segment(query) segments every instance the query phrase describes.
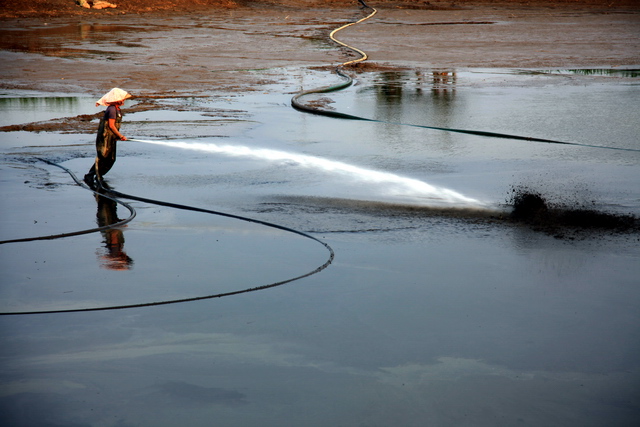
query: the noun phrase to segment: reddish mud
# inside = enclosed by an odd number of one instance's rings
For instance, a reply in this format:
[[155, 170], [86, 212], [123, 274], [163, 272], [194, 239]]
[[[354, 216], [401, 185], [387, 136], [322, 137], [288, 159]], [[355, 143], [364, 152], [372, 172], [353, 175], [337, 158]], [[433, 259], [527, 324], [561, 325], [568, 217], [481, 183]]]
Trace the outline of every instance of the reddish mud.
[[[192, 12], [203, 13], [218, 9], [234, 9], [251, 7], [270, 8], [351, 8], [360, 6], [359, 1], [339, 0], [147, 0], [143, 2], [120, 1], [114, 0], [110, 2], [118, 7], [98, 10], [81, 8], [75, 0], [32, 0], [28, 2], [19, 2], [3, 0], [0, 12], [0, 18], [33, 17], [96, 16], [125, 14], [129, 13], [138, 14], [180, 14]], [[512, 9], [531, 8], [545, 8], [555, 10], [588, 8], [607, 11], [638, 8], [638, 3], [634, 0], [459, 0], [403, 0], [372, 0], [365, 2], [373, 7], [410, 10], [446, 10], [485, 7], [491, 7]]]
[[[246, 75], [235, 74], [231, 80], [221, 71], [289, 66], [334, 65], [352, 58], [351, 52], [338, 47], [328, 39], [328, 33], [342, 24], [361, 18], [367, 13], [356, 0], [273, 0], [269, 1], [219, 0], [119, 2], [117, 9], [94, 10], [81, 8], [72, 0], [35, 0], [28, 2], [3, 2], [0, 18], [4, 17], [0, 31], [0, 50], [30, 55], [5, 55], [1, 67], [0, 87], [68, 91], [72, 89], [99, 93], [117, 83], [138, 94], [177, 92], [184, 94], [202, 93], [203, 89], [243, 90], [261, 82], [245, 82]], [[507, 67], [588, 68], [619, 66], [636, 66], [640, 64], [640, 7], [635, 0], [544, 0], [522, 1], [486, 0], [456, 1], [409, 1], [373, 0], [368, 3], [380, 11], [372, 19], [339, 32], [339, 38], [366, 51], [369, 56], [368, 67], [408, 65], [430, 68]]]

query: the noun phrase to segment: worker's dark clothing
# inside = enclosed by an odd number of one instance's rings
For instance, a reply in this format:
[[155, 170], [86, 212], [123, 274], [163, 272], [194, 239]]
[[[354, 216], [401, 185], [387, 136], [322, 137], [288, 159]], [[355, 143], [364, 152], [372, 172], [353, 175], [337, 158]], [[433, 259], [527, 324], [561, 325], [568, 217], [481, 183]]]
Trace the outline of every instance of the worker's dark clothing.
[[120, 109], [113, 105], [109, 105], [106, 110], [103, 117], [100, 121], [96, 141], [96, 156], [94, 164], [86, 176], [84, 181], [93, 180], [94, 175], [100, 182], [104, 176], [112, 167], [116, 160], [116, 145], [119, 138], [113, 133], [108, 124], [108, 119], [115, 119], [115, 127], [119, 130], [121, 125], [122, 115]]

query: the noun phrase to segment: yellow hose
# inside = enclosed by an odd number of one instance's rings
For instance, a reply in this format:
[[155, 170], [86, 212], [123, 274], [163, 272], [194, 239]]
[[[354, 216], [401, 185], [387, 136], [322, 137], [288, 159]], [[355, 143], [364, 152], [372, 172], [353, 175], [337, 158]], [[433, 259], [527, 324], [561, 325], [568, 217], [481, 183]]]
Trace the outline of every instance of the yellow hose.
[[361, 58], [345, 62], [341, 65], [342, 67], [367, 60], [368, 58], [367, 54], [363, 51], [359, 49], [342, 42], [334, 37], [337, 32], [350, 26], [355, 25], [369, 19], [377, 13], [377, 9], [366, 6], [374, 10], [369, 15], [355, 22], [349, 23], [338, 28], [333, 30], [330, 34], [329, 37], [335, 42], [354, 51], [358, 52], [361, 56]]
[[339, 31], [350, 26], [360, 23], [374, 16], [377, 12], [377, 10], [365, 4], [363, 0], [359, 0], [365, 7], [371, 9], [373, 12], [358, 21], [346, 24], [332, 31], [329, 36], [336, 43], [360, 54], [360, 58], [342, 63], [340, 66], [336, 67], [336, 73], [347, 80], [343, 82], [335, 85], [333, 85], [302, 91], [295, 95], [291, 100], [291, 105], [296, 109], [314, 114], [318, 114], [342, 118], [357, 119], [356, 117], [335, 112], [324, 111], [314, 107], [307, 106], [300, 102], [300, 98], [308, 94], [332, 92], [343, 89], [351, 85], [353, 81], [352, 77], [340, 70], [344, 66], [364, 61], [368, 58], [367, 54], [363, 51], [338, 40], [333, 36]]

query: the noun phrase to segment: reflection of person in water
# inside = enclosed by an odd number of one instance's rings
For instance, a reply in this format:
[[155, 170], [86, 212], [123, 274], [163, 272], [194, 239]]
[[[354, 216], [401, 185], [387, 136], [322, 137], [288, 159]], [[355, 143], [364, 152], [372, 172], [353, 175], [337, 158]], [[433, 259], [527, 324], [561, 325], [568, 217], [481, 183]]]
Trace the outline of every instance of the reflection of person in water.
[[[101, 231], [106, 250], [98, 256], [101, 260], [101, 266], [107, 269], [116, 270], [127, 270], [133, 267], [133, 261], [124, 251], [124, 244], [125, 240], [121, 228], [112, 228]], [[117, 216], [117, 205], [114, 200], [104, 197], [99, 194], [95, 195], [98, 206], [97, 211], [97, 222], [100, 227], [111, 225], [120, 221]]]
[[132, 97], [128, 92], [118, 88], [113, 88], [96, 103], [96, 106], [102, 105], [107, 107], [100, 122], [96, 139], [96, 156], [94, 164], [84, 178], [84, 181], [90, 186], [94, 187], [94, 178], [100, 186], [105, 186], [103, 182], [103, 177], [112, 167], [116, 159], [116, 144], [117, 140], [126, 140], [126, 137], [119, 132], [122, 116], [120, 108], [126, 99]]

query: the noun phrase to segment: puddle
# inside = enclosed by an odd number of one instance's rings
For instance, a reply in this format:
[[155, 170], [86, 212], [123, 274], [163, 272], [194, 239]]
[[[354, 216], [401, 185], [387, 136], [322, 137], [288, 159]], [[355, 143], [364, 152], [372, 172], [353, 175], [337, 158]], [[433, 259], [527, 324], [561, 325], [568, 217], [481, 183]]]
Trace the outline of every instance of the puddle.
[[[120, 54], [121, 52], [108, 49], [102, 50], [97, 48], [100, 43], [112, 39], [114, 33], [125, 33], [144, 32], [148, 28], [144, 26], [133, 26], [98, 24], [79, 23], [66, 25], [47, 25], [33, 28], [0, 28], [0, 49], [16, 52], [38, 53], [50, 56], [75, 58], [80, 57], [99, 56], [108, 55], [112, 57]], [[145, 47], [138, 43], [120, 42], [117, 46], [128, 47]], [[91, 48], [84, 46], [89, 44]]]
[[95, 112], [99, 111], [95, 106], [95, 99], [85, 95], [53, 94], [6, 92], [0, 93], [0, 126], [16, 125], [67, 117], [72, 117], [90, 112]]
[[554, 74], [561, 75], [570, 74], [588, 76], [609, 76], [613, 77], [636, 78], [640, 77], [640, 70], [636, 69], [622, 69], [607, 68], [603, 69], [575, 69], [553, 70], [547, 70], [535, 71], [544, 74]]
[[[390, 122], [447, 128], [477, 130], [581, 144], [624, 149], [640, 149], [633, 134], [640, 131], [638, 124], [639, 116], [634, 104], [639, 91], [634, 85], [597, 83], [590, 87], [578, 85], [566, 85], [558, 97], [557, 88], [546, 77], [532, 74], [523, 78], [512, 73], [508, 70], [478, 71], [434, 70], [369, 73], [359, 76], [360, 82], [349, 90], [331, 94], [331, 108], [363, 117]], [[536, 146], [534, 142], [524, 142], [519, 145]], [[411, 140], [403, 139], [403, 144], [412, 144]], [[491, 144], [483, 147], [479, 143], [478, 147], [484, 150]]]

